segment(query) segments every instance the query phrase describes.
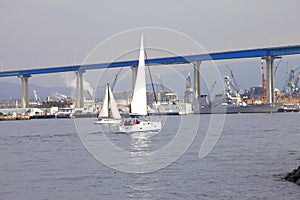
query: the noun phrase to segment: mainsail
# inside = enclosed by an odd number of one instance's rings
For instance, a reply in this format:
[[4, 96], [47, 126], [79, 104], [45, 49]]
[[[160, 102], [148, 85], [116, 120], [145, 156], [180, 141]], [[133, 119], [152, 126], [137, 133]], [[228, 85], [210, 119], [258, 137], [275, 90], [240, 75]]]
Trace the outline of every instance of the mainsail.
[[136, 81], [134, 90], [133, 97], [131, 104], [131, 112], [132, 114], [143, 115], [143, 116], [147, 115], [147, 105], [146, 86], [146, 81], [145, 62], [145, 55], [143, 41], [143, 34], [141, 37], [141, 41], [139, 55], [138, 69], [137, 70]]
[[139, 115], [129, 119], [123, 123], [119, 123], [119, 132], [126, 133], [138, 132], [159, 131], [161, 130], [161, 121], [157, 122], [149, 121], [148, 119], [144, 119], [144, 117], [138, 117], [141, 116], [146, 116], [147, 114], [147, 107], [146, 84], [146, 80], [145, 59], [145, 55], [143, 43], [143, 34], [141, 37], [141, 42], [139, 54], [139, 61], [137, 70], [137, 74], [134, 91], [133, 98], [131, 104], [131, 114], [130, 112], [131, 117], [133, 117], [133, 115]]

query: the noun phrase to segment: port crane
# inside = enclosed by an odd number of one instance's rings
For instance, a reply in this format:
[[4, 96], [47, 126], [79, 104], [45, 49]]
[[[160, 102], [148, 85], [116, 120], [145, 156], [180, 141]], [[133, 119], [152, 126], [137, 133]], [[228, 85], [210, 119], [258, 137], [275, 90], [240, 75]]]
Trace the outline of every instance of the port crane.
[[[296, 77], [294, 83], [295, 87], [298, 88], [298, 85], [300, 77], [300, 72], [299, 72]], [[294, 71], [293, 73], [295, 74], [295, 72], [297, 72], [300, 68], [300, 67], [297, 67]]]
[[240, 94], [241, 92], [240, 88], [237, 82], [233, 73], [233, 71], [227, 64], [226, 67], [230, 72], [230, 75], [233, 81], [233, 84], [230, 82], [231, 85], [237, 92], [238, 93]]
[[299, 88], [298, 85], [300, 77], [300, 72], [299, 72], [295, 81], [295, 87], [298, 88]]
[[300, 77], [300, 71], [295, 77], [295, 73], [300, 69], [300, 67], [295, 68], [297, 69], [291, 69], [289, 74], [288, 76], [288, 80], [286, 84], [286, 88], [287, 86], [286, 90], [288, 87], [292, 93], [293, 92], [299, 88], [298, 85]]
[[277, 64], [274, 68], [274, 75], [276, 75], [277, 70], [282, 60], [283, 59], [280, 59]]
[[113, 91], [117, 81], [118, 77], [121, 72], [123, 68], [120, 68], [120, 69], [115, 76], [115, 78], [112, 84], [111, 89]]
[[93, 96], [89, 90], [86, 90], [87, 93], [92, 100], [93, 100]]

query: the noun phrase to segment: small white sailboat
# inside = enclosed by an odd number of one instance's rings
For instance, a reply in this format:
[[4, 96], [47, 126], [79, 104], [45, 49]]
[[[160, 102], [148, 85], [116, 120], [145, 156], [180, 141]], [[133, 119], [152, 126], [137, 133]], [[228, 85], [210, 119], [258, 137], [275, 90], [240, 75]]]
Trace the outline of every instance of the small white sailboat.
[[133, 97], [131, 104], [131, 112], [130, 114], [131, 118], [129, 119], [124, 119], [122, 124], [119, 125], [119, 131], [125, 133], [138, 132], [155, 131], [159, 131], [161, 128], [161, 122], [156, 122], [145, 119], [147, 116], [147, 107], [146, 84], [146, 76], [145, 59], [145, 55], [143, 41], [143, 34], [141, 37], [141, 41], [139, 55], [139, 59], [137, 73], [135, 86], [134, 90]]
[[97, 120], [93, 123], [96, 124], [103, 125], [107, 124], [108, 125], [115, 125], [121, 123], [121, 117], [119, 112], [111, 90], [109, 84], [107, 84], [105, 92], [105, 95], [102, 108], [100, 112], [99, 113]]

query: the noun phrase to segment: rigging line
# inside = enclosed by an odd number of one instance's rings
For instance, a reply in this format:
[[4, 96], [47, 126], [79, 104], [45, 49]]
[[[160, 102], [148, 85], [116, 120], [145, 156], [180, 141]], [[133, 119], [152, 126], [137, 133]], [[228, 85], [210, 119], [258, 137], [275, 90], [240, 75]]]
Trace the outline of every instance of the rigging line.
[[112, 84], [111, 91], [112, 89], [112, 93], [116, 84], [116, 82], [118, 78], [118, 77], [121, 72], [123, 68], [121, 67], [117, 74], [116, 73], [115, 78]]
[[[153, 82], [152, 75], [150, 69], [150, 68], [151, 67], [147, 66], [148, 69], [151, 82], [151, 84], [154, 96], [155, 101], [157, 104], [157, 100], [155, 91]], [[147, 61], [147, 55], [145, 50], [145, 57]]]
[[[152, 90], [153, 90], [154, 98], [157, 105], [158, 102], [157, 101], [156, 94], [153, 82], [152, 75], [150, 70], [150, 66], [148, 64], [147, 67], [148, 69], [151, 82]], [[144, 49], [145, 56], [145, 60], [147, 60], [147, 54], [145, 50]], [[160, 112], [159, 106], [157, 109], [158, 109], [158, 112]], [[162, 122], [162, 120], [161, 115], [160, 117], [159, 117]], [[149, 115], [149, 114], [148, 112], [147, 119]], [[145, 65], [146, 67], [146, 63], [145, 61]]]

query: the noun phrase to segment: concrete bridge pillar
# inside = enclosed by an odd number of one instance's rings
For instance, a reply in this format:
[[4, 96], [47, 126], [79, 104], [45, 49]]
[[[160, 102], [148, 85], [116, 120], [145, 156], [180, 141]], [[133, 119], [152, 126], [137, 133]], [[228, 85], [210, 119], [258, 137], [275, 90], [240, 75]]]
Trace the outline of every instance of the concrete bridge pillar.
[[201, 92], [200, 83], [200, 69], [201, 61], [197, 61], [193, 63], [194, 73], [194, 87], [195, 99], [198, 99], [199, 98], [201, 93], [199, 92]]
[[132, 76], [132, 93], [133, 93], [135, 86], [136, 79], [137, 73], [137, 71], [138, 67], [136, 66], [131, 66]]
[[266, 73], [266, 102], [267, 104], [271, 104], [275, 103], [274, 83], [274, 61], [276, 58], [277, 57], [267, 56], [262, 58], [266, 60], [266, 68], [267, 66]]
[[83, 73], [85, 73], [85, 71], [83, 70], [81, 71], [75, 71], [76, 75], [76, 108], [82, 108], [84, 106], [84, 102], [83, 87]]
[[21, 94], [21, 104], [22, 108], [27, 108], [29, 105], [29, 99], [28, 84], [28, 79], [32, 76], [30, 75], [21, 75], [17, 77], [21, 78], [22, 96]]

